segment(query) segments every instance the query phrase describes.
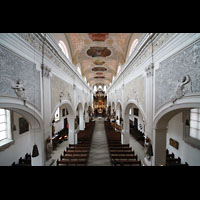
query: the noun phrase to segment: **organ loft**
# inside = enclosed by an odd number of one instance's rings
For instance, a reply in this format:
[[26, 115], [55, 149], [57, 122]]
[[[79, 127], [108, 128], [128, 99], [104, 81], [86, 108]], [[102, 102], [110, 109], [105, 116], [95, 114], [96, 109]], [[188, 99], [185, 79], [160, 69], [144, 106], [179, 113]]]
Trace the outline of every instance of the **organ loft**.
[[125, 166], [138, 167], [151, 166], [200, 166], [200, 38], [200, 33], [0, 33], [0, 166], [52, 166], [56, 167], [65, 166], [107, 166], [112, 167]]

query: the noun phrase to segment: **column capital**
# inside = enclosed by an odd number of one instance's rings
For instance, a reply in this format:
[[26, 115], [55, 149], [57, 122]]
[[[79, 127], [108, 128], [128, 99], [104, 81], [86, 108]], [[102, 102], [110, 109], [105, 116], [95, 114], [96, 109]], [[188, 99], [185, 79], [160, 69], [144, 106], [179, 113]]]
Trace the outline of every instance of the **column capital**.
[[150, 63], [145, 69], [147, 77], [152, 76], [153, 76], [154, 67], [154, 63]]

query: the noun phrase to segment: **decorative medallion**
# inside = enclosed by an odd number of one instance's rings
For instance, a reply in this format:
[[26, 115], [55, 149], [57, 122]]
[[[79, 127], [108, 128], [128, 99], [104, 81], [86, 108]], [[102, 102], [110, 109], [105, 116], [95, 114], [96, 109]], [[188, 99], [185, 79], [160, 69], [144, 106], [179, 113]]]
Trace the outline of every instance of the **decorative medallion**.
[[97, 72], [96, 75], [103, 75], [103, 73], [101, 72]]
[[111, 51], [106, 47], [89, 47], [91, 48], [87, 50], [87, 55], [93, 57], [106, 57], [110, 55], [111, 55]]
[[96, 67], [91, 69], [93, 70], [91, 71], [106, 71], [108, 70], [104, 67]]
[[109, 34], [107, 33], [88, 33], [89, 36], [91, 40], [96, 41], [100, 41], [104, 42], [108, 37]]
[[97, 79], [100, 78], [106, 78], [103, 76], [97, 76], [93, 78]]
[[105, 61], [95, 60], [94, 63], [96, 65], [101, 65], [105, 64]]

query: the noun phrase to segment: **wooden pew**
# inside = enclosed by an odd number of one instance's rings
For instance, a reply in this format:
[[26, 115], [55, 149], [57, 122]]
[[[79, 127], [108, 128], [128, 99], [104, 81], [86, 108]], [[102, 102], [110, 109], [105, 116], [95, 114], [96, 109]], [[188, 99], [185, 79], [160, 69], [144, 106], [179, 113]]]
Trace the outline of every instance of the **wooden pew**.
[[128, 147], [124, 146], [126, 147], [111, 147], [108, 149], [113, 150], [131, 150], [132, 152], [132, 148], [130, 147]]
[[123, 161], [115, 160], [113, 158], [112, 162], [113, 166], [141, 166], [141, 161], [133, 160], [129, 159], [131, 160], [125, 160]]
[[127, 155], [122, 154], [118, 154], [118, 155], [113, 154], [111, 157], [112, 159], [119, 160], [125, 160], [123, 159], [128, 160], [130, 159], [135, 160], [133, 159], [138, 160], [138, 156], [136, 155], [127, 154]]
[[85, 166], [86, 164], [86, 162], [85, 161], [77, 160], [79, 161], [73, 160], [59, 160], [61, 161], [57, 160], [56, 164], [57, 162], [57, 166]]

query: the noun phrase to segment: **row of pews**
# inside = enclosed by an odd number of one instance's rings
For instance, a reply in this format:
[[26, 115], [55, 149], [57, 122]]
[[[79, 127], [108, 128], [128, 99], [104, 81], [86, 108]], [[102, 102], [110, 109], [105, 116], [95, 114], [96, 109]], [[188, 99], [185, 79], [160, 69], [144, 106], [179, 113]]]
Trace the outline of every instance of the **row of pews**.
[[69, 144], [69, 145], [63, 153], [60, 157], [60, 160], [57, 160], [56, 166], [86, 166], [87, 164], [89, 153], [91, 145], [92, 137], [94, 129], [95, 123], [95, 121], [91, 121], [88, 123], [86, 123], [85, 130], [79, 131], [78, 136], [78, 144]]
[[63, 129], [57, 132], [52, 138], [53, 151], [54, 150], [55, 150], [58, 144], [62, 143], [64, 141], [68, 140], [68, 130], [65, 128], [63, 128]]
[[145, 140], [145, 134], [139, 130], [138, 129], [138, 128], [133, 126], [131, 122], [130, 123], [130, 133], [144, 148]]
[[129, 145], [130, 144], [121, 144], [121, 134], [120, 132], [116, 132], [109, 121], [104, 121], [105, 129], [105, 130], [107, 137], [108, 144], [110, 156], [112, 166], [141, 166], [141, 161], [139, 161], [137, 155], [135, 155], [135, 153]]
[[26, 153], [24, 158], [20, 157], [17, 164], [14, 162], [13, 162], [11, 166], [31, 166], [31, 154]]
[[170, 155], [168, 148], [166, 151], [166, 166], [189, 166], [187, 162], [184, 163], [186, 164], [181, 164], [181, 158], [179, 157], [177, 158], [176, 159], [174, 154], [173, 151]]

